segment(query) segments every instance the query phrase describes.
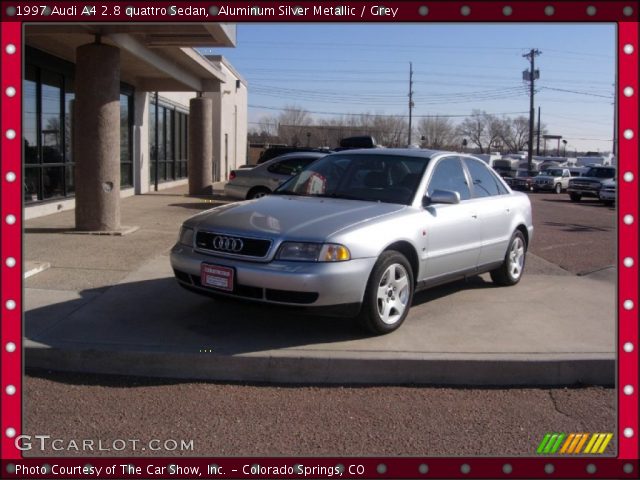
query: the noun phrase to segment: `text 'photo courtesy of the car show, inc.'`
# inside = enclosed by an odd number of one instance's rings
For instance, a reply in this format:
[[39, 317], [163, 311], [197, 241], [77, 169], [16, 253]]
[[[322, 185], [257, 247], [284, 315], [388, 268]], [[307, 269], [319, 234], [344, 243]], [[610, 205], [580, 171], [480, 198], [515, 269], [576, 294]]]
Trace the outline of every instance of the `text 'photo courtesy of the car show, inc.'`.
[[0, 174], [1, 384], [0, 472], [7, 479], [264, 478], [638, 478], [638, 2], [629, 1], [397, 1], [107, 1], [8, 1], [1, 4]]

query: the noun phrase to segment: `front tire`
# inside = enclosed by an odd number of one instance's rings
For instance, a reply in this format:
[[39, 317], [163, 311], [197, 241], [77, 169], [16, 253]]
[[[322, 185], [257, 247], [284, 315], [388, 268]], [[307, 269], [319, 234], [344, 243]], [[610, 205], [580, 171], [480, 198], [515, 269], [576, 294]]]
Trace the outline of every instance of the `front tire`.
[[580, 201], [582, 197], [581, 194], [575, 193], [570, 193], [570, 197], [571, 201], [576, 202]]
[[389, 333], [397, 329], [404, 321], [411, 306], [414, 290], [413, 272], [409, 263], [405, 256], [396, 251], [385, 251], [380, 256], [375, 264], [367, 284], [362, 307], [358, 320], [361, 326], [371, 333], [378, 335]]
[[503, 286], [509, 286], [517, 284], [520, 280], [524, 271], [527, 246], [523, 233], [517, 229], [512, 236], [502, 265], [498, 268], [490, 272], [492, 280], [495, 284]]
[[557, 194], [561, 194], [562, 192], [562, 185], [559, 183], [558, 182], [555, 186], [555, 193]]

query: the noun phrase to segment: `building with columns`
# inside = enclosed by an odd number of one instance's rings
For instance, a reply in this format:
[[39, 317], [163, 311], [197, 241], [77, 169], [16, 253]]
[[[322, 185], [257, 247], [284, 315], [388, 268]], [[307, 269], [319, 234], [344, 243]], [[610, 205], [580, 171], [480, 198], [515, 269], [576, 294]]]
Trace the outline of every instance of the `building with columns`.
[[247, 83], [223, 56], [203, 56], [195, 47], [234, 47], [236, 43], [235, 24], [198, 23], [178, 24], [130, 24], [34, 24], [25, 26], [23, 85], [24, 202], [25, 219], [75, 208], [76, 229], [86, 231], [118, 231], [120, 224], [119, 204], [122, 197], [188, 184], [190, 194], [210, 194], [213, 182], [227, 179], [229, 171], [247, 162]]

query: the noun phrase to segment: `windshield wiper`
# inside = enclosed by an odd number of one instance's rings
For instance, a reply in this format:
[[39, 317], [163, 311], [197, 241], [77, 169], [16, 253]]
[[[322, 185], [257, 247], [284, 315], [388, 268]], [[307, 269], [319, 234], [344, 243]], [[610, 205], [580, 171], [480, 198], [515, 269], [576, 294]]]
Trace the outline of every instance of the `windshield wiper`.
[[333, 198], [346, 199], [353, 200], [368, 201], [372, 201], [372, 200], [360, 197], [345, 193], [334, 193], [336, 192], [329, 194], [320, 194], [314, 195], [314, 196], [326, 198]]
[[301, 196], [306, 196], [305, 194], [299, 193], [293, 191], [287, 190], [276, 190], [272, 192], [272, 195], [282, 195]]

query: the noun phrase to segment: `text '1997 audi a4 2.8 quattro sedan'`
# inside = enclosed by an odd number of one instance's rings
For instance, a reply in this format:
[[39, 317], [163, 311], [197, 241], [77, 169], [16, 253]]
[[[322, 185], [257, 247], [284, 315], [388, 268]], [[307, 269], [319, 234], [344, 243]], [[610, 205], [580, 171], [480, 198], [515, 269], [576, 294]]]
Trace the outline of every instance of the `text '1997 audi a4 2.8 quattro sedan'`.
[[396, 330], [407, 316], [415, 290], [489, 271], [494, 282], [500, 285], [515, 285], [523, 275], [526, 251], [533, 234], [531, 207], [527, 194], [514, 192], [481, 160], [469, 155], [417, 149], [367, 149], [333, 153], [315, 162], [269, 195], [258, 199], [228, 204], [203, 212], [185, 221], [180, 230], [178, 241], [171, 251], [171, 262], [178, 283], [194, 292], [227, 296], [286, 306], [305, 307], [320, 314], [357, 318], [371, 333], [380, 334]]

